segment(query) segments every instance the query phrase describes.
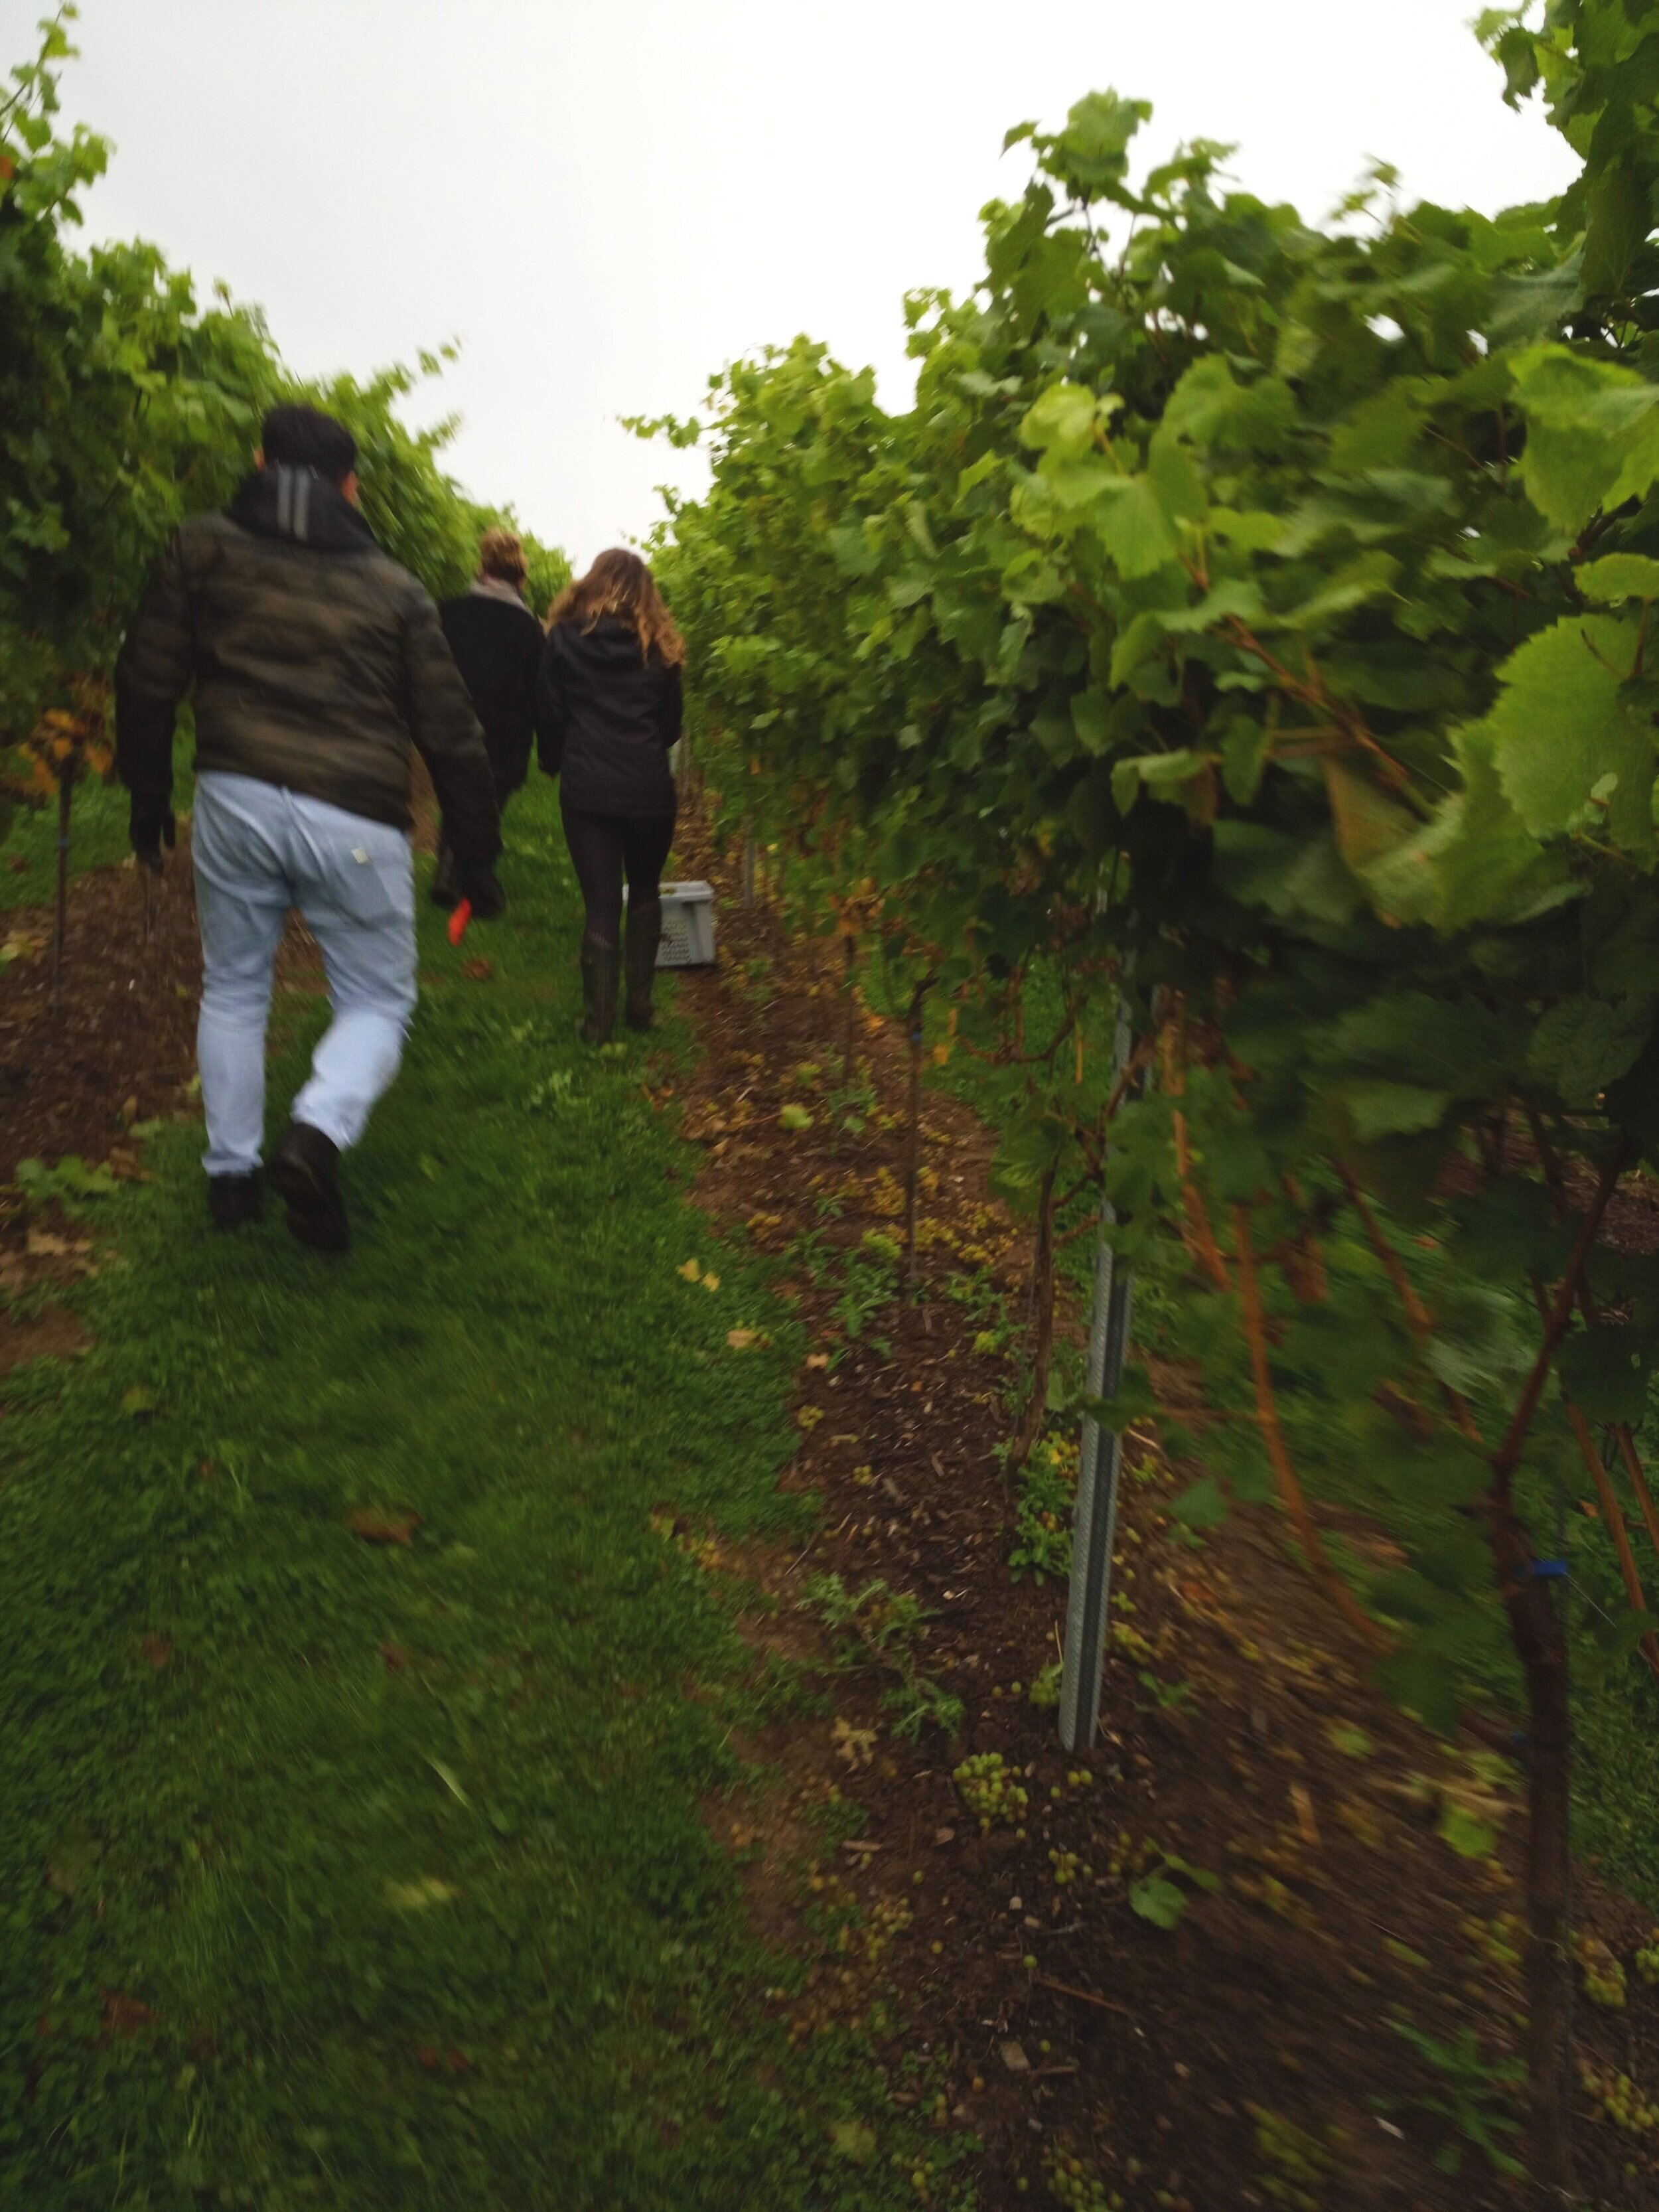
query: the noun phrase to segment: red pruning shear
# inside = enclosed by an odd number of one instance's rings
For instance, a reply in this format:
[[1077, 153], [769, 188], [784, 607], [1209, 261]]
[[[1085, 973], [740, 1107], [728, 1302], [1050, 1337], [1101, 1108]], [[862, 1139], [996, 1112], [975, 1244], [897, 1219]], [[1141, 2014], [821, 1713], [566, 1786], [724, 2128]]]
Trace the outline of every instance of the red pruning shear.
[[459, 947], [463, 940], [472, 915], [472, 904], [469, 899], [462, 898], [452, 911], [447, 926], [448, 939], [452, 947]]

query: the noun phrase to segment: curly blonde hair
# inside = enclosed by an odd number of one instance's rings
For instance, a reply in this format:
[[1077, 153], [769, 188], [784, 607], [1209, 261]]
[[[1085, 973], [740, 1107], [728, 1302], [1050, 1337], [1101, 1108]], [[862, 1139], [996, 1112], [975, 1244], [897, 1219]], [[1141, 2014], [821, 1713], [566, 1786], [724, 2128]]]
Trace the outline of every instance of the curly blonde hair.
[[548, 629], [565, 622], [579, 623], [588, 630], [606, 616], [627, 623], [636, 631], [642, 653], [669, 667], [683, 666], [686, 657], [685, 642], [661, 597], [649, 568], [639, 556], [626, 549], [612, 549], [599, 555], [585, 576], [568, 584], [555, 600], [547, 617]]

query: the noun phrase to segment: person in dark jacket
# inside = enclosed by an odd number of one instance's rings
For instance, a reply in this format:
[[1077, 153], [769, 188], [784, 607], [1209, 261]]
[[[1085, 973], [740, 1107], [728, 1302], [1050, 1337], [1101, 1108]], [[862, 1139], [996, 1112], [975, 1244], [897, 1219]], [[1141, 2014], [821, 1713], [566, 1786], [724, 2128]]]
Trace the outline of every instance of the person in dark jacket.
[[275, 954], [289, 908], [299, 907], [323, 952], [335, 1014], [269, 1167], [294, 1234], [319, 1249], [343, 1250], [349, 1238], [337, 1167], [396, 1073], [416, 994], [409, 778], [411, 744], [430, 768], [464, 890], [483, 920], [504, 909], [493, 866], [499, 847], [498, 811], [483, 738], [428, 595], [380, 548], [358, 510], [355, 442], [343, 425], [310, 407], [279, 406], [264, 417], [262, 448], [227, 511], [185, 522], [156, 562], [126, 635], [115, 670], [117, 766], [131, 794], [131, 838], [140, 863], [158, 872], [176, 835], [171, 799], [175, 713], [193, 684], [197, 750], [192, 849], [205, 971], [198, 1030], [210, 1212], [217, 1227], [236, 1228], [261, 1212], [265, 1031]]
[[[477, 577], [468, 592], [440, 602], [439, 613], [447, 639], [482, 725], [500, 809], [526, 781], [535, 732], [537, 678], [543, 643], [543, 628], [522, 596], [527, 566], [520, 537], [506, 528], [491, 528], [480, 539]], [[460, 895], [453, 852], [443, 843], [430, 891], [434, 902], [453, 908]]]
[[660, 876], [672, 844], [678, 804], [668, 756], [681, 731], [684, 645], [645, 562], [629, 550], [602, 553], [586, 576], [567, 587], [550, 611], [538, 682], [539, 758], [544, 771], [560, 776], [562, 822], [586, 911], [581, 959], [585, 1006], [581, 1035], [589, 1042], [606, 1042], [614, 1024], [618, 994], [623, 877], [628, 884], [626, 1021], [637, 1030], [650, 1027], [652, 986], [661, 932]]

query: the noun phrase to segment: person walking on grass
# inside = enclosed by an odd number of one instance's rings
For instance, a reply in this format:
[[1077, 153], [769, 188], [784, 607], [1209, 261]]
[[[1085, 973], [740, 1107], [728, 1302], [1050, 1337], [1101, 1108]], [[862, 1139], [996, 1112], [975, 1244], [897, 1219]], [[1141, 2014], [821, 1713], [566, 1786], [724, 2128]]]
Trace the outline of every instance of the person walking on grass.
[[661, 930], [660, 878], [676, 828], [677, 795], [668, 757], [681, 732], [684, 643], [644, 562], [629, 550], [601, 553], [586, 576], [568, 585], [550, 610], [538, 681], [538, 755], [543, 769], [560, 778], [563, 827], [586, 908], [581, 962], [585, 1013], [580, 1033], [586, 1042], [600, 1045], [609, 1041], [617, 1010], [623, 878], [628, 884], [626, 1020], [636, 1030], [652, 1023], [652, 988]]
[[[537, 679], [543, 643], [543, 627], [523, 598], [527, 564], [520, 538], [503, 527], [486, 531], [479, 544], [477, 576], [468, 592], [440, 603], [439, 611], [444, 631], [483, 731], [500, 810], [526, 781], [535, 732]], [[461, 896], [453, 851], [442, 844], [430, 894], [435, 903], [453, 908]]]
[[311, 407], [279, 405], [264, 417], [261, 450], [227, 511], [186, 520], [155, 563], [123, 642], [115, 677], [118, 772], [131, 793], [131, 839], [140, 864], [158, 872], [176, 835], [171, 801], [175, 713], [193, 685], [197, 750], [192, 849], [204, 975], [198, 1034], [210, 1215], [218, 1229], [235, 1229], [261, 1213], [266, 1027], [275, 956], [289, 908], [299, 908], [322, 951], [334, 1015], [268, 1168], [295, 1237], [320, 1250], [343, 1251], [349, 1237], [337, 1166], [396, 1074], [417, 994], [409, 787], [411, 744], [431, 770], [462, 886], [481, 920], [499, 916], [506, 903], [492, 866], [499, 849], [498, 810], [484, 741], [428, 595], [380, 548], [358, 509], [355, 441], [343, 425]]

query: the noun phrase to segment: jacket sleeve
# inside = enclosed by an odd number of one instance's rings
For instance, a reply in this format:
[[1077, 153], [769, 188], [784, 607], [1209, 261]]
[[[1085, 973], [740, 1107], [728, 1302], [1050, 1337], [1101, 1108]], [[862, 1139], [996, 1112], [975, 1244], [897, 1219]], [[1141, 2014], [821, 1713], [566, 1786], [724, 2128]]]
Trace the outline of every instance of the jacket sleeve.
[[539, 677], [544, 638], [540, 624], [532, 615], [526, 628], [521, 651], [520, 676], [523, 698], [527, 705], [529, 725], [533, 738], [538, 737], [540, 726]]
[[461, 863], [489, 866], [501, 851], [499, 811], [483, 733], [431, 599], [417, 586], [411, 592], [404, 626], [405, 678], [411, 738], [430, 772], [440, 805], [447, 841]]
[[665, 751], [681, 738], [683, 728], [683, 677], [681, 668], [675, 666], [666, 670], [659, 696], [658, 712], [659, 736]]
[[173, 782], [173, 750], [176, 714], [194, 674], [193, 630], [181, 544], [176, 533], [153, 566], [118, 657], [115, 672], [116, 763], [121, 781], [136, 794], [165, 802], [170, 798]]
[[560, 771], [568, 724], [568, 704], [565, 693], [562, 661], [556, 629], [549, 632], [542, 649], [536, 692], [536, 719], [538, 763], [544, 773], [556, 777]]

